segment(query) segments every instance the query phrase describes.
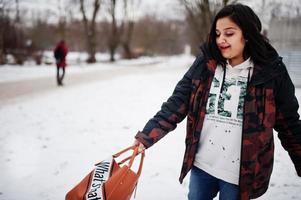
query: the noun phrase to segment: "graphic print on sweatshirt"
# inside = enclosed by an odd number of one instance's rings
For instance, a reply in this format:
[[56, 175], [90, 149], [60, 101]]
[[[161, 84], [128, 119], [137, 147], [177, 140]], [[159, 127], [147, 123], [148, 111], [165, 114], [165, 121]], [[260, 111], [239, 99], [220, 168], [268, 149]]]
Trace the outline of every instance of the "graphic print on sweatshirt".
[[[246, 94], [247, 82], [247, 77], [242, 77], [240, 76], [235, 79], [233, 78], [229, 79], [225, 78], [222, 90], [221, 87], [221, 82], [215, 77], [214, 77], [209, 95], [207, 106], [206, 110], [207, 120], [210, 120], [221, 123], [229, 123], [234, 125], [241, 126], [242, 122], [244, 98]], [[222, 91], [220, 94], [220, 90]]]
[[241, 143], [244, 100], [246, 94], [248, 78], [252, 74], [253, 66], [250, 60], [246, 60], [246, 61], [234, 67], [233, 67], [228, 64], [225, 69], [220, 66], [217, 66], [210, 90], [206, 107], [206, 113], [200, 138], [198, 150], [195, 157], [194, 165], [212, 175], [227, 182], [234, 184], [238, 184], [239, 175]]

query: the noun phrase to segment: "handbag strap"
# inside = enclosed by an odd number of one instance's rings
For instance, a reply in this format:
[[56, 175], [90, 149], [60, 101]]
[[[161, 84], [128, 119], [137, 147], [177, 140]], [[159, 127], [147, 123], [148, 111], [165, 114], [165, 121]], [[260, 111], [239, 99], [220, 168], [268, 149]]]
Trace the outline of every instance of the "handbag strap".
[[113, 155], [113, 158], [117, 158], [118, 157], [122, 154], [130, 150], [133, 150], [133, 154], [132, 155], [127, 157], [118, 163], [120, 165], [129, 160], [129, 164], [128, 167], [131, 168], [134, 161], [134, 160], [139, 153], [141, 154], [141, 157], [139, 167], [137, 173], [137, 174], [139, 177], [141, 173], [144, 160], [145, 154], [144, 150], [141, 152], [138, 151], [138, 149], [139, 149], [137, 145], [132, 145], [134, 146], [131, 146], [122, 150], [119, 152]]
[[[134, 146], [134, 148], [135, 148], [133, 153], [129, 162], [129, 167], [130, 169], [132, 165], [134, 161], [134, 160], [139, 153], [139, 148], [138, 146]], [[144, 150], [140, 152], [141, 154], [140, 162], [139, 167], [137, 173], [138, 177], [139, 177], [141, 173], [144, 160], [145, 155]]]
[[141, 153], [141, 157], [139, 167], [137, 173], [137, 174], [139, 177], [141, 173], [144, 160], [145, 154], [144, 149]]
[[133, 146], [128, 147], [113, 155], [114, 158], [116, 158], [120, 156], [122, 154], [130, 150], [134, 150], [136, 146], [137, 145], [133, 145]]

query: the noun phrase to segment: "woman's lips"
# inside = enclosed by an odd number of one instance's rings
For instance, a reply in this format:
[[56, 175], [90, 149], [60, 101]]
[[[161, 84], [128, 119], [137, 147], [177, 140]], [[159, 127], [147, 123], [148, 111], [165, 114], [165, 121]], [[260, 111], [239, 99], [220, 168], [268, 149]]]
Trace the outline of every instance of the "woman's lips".
[[225, 51], [229, 49], [231, 47], [229, 46], [219, 46], [220, 51]]

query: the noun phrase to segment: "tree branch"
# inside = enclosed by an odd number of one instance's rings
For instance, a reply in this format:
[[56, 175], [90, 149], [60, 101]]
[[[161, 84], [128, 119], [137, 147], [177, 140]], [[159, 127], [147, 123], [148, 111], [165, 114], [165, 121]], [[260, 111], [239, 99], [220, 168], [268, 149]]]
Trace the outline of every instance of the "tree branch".
[[79, 0], [80, 2], [80, 10], [82, 14], [84, 25], [86, 34], [88, 35], [89, 34], [88, 31], [88, 18], [87, 20], [84, 4], [84, 0]]
[[100, 8], [100, 0], [95, 0], [94, 3], [94, 9], [91, 22], [94, 23], [95, 23], [96, 17], [98, 12]]

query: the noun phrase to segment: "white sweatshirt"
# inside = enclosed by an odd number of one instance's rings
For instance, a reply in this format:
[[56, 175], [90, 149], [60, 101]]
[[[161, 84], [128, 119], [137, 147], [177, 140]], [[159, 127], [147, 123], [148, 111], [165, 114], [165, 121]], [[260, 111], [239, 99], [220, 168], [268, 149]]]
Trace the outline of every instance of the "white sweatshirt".
[[215, 177], [230, 183], [238, 185], [239, 179], [240, 158], [241, 148], [243, 111], [244, 99], [246, 92], [247, 84], [251, 77], [253, 72], [253, 63], [248, 59], [240, 64], [233, 67], [228, 63], [226, 66], [225, 71], [221, 66], [217, 66], [212, 84], [210, 90], [206, 109], [206, 113], [197, 153], [195, 157], [194, 165]]

